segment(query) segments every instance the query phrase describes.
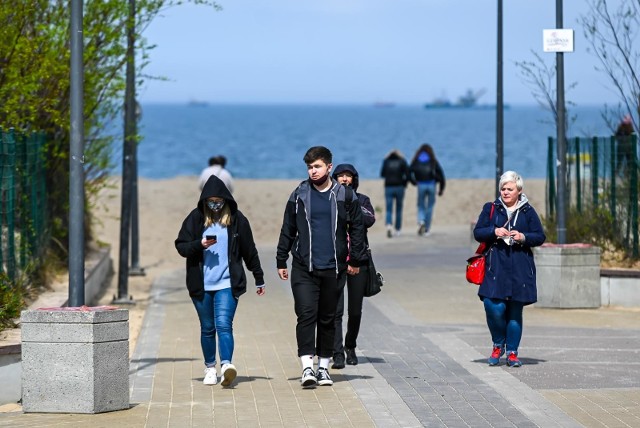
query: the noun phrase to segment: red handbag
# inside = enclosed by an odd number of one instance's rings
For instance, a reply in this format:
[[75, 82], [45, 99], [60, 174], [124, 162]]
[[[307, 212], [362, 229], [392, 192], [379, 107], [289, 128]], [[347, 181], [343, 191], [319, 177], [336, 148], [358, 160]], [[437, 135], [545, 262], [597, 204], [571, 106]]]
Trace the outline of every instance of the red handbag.
[[[467, 258], [466, 277], [467, 281], [473, 284], [480, 285], [484, 279], [486, 268], [485, 262], [486, 254], [489, 248], [487, 242], [481, 242], [476, 250], [476, 254], [468, 259]], [[490, 218], [491, 220], [494, 210], [494, 205], [491, 206]]]
[[473, 284], [480, 285], [484, 279], [486, 266], [485, 265], [485, 254], [478, 254], [473, 256], [467, 260], [466, 277], [467, 281]]

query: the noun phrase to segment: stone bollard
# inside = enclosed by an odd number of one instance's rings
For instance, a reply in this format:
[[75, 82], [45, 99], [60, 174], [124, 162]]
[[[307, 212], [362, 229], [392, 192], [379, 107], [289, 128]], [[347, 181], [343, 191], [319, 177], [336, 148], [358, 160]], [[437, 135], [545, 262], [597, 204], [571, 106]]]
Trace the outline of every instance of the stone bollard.
[[128, 310], [109, 306], [93, 307], [44, 308], [23, 311], [21, 315], [22, 353], [22, 404], [24, 412], [61, 413], [99, 413], [129, 408], [129, 337]]
[[597, 308], [601, 306], [600, 254], [600, 248], [586, 244], [545, 244], [542, 246], [533, 248], [537, 275], [537, 282], [538, 300], [535, 307], [560, 308]]

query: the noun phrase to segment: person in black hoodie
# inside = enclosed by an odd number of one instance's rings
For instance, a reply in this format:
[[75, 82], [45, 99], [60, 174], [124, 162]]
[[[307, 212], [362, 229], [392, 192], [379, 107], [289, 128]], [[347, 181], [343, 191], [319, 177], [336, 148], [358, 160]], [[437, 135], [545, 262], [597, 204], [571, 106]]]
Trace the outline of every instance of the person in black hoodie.
[[[362, 317], [362, 307], [365, 289], [368, 279], [368, 265], [362, 265], [358, 274], [347, 276], [348, 310], [347, 332], [343, 344], [342, 327], [344, 308], [344, 288], [340, 295], [336, 311], [335, 324], [336, 328], [332, 368], [341, 369], [345, 367], [345, 352], [346, 354], [346, 364], [357, 365], [358, 361], [355, 350]], [[359, 185], [359, 174], [352, 164], [341, 164], [335, 167], [332, 177], [341, 184], [352, 188], [355, 193]], [[368, 249], [368, 241], [366, 237], [366, 229], [370, 228], [375, 222], [375, 212], [369, 197], [361, 193], [356, 193], [362, 212], [365, 228], [365, 245]]]
[[247, 280], [242, 261], [253, 274], [256, 286], [256, 293], [261, 297], [265, 292], [264, 275], [249, 222], [241, 212], [225, 184], [217, 176], [211, 176], [205, 183], [197, 205], [184, 220], [175, 243], [175, 247], [180, 255], [186, 258], [186, 285], [200, 321], [202, 350], [204, 355], [205, 371], [204, 384], [215, 385], [218, 379], [216, 368], [216, 334], [218, 338], [221, 372], [221, 385], [226, 387], [231, 385], [238, 373], [232, 362], [234, 348], [233, 321], [239, 297], [246, 292]]
[[[301, 380], [302, 388], [334, 384], [327, 371], [333, 354], [335, 335], [335, 317], [338, 300], [345, 284], [347, 274], [356, 275], [361, 265], [366, 263], [365, 240], [365, 229], [359, 203], [355, 193], [331, 178], [332, 156], [330, 150], [322, 146], [310, 147], [303, 158], [306, 165], [309, 178], [301, 183], [291, 194], [287, 202], [277, 249], [276, 260], [279, 278], [283, 280], [288, 280], [287, 261], [292, 254], [291, 285], [297, 319], [296, 332], [298, 351], [303, 370]], [[314, 369], [314, 355], [319, 356], [317, 373]], [[349, 196], [351, 203], [344, 203]], [[347, 242], [347, 231], [349, 235], [349, 246]]]
[[[393, 149], [385, 158], [382, 165], [380, 176], [384, 178], [385, 203], [386, 207], [386, 219], [385, 223], [387, 230], [387, 237], [399, 236], [402, 227], [403, 203], [406, 187], [410, 177], [409, 167], [407, 162], [402, 154], [398, 149]], [[393, 214], [393, 204], [395, 200], [395, 224], [392, 226]]]

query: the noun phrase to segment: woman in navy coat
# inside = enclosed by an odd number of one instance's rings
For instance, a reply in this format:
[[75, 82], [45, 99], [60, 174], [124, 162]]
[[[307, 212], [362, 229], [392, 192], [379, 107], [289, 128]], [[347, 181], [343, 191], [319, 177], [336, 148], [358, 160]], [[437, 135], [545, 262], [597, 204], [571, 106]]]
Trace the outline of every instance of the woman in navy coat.
[[511, 367], [518, 367], [522, 365], [518, 357], [518, 349], [522, 335], [522, 318], [523, 306], [537, 302], [536, 273], [533, 254], [531, 248], [543, 244], [546, 238], [538, 215], [523, 192], [523, 178], [514, 171], [507, 171], [501, 177], [499, 184], [500, 196], [496, 201], [485, 204], [474, 228], [474, 237], [479, 242], [484, 242], [491, 247], [486, 256], [486, 272], [483, 282], [479, 288], [478, 295], [484, 304], [487, 322], [493, 340], [493, 351], [488, 360], [489, 365], [498, 365], [502, 355], [507, 354], [506, 364]]

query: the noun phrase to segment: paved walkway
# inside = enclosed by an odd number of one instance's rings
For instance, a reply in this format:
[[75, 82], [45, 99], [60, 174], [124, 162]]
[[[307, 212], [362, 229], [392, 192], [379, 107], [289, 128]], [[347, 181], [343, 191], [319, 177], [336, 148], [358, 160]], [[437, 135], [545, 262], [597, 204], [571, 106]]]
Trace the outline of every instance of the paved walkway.
[[640, 312], [626, 309], [554, 310], [531, 307], [525, 308], [525, 330], [520, 352], [523, 368], [487, 367], [486, 360], [491, 344], [481, 305], [472, 286], [464, 281], [464, 263], [471, 250], [468, 227], [449, 227], [424, 238], [409, 234], [397, 238], [371, 237], [378, 268], [385, 274], [386, 284], [381, 294], [365, 300], [363, 320], [357, 351], [361, 364], [331, 371], [335, 386], [303, 390], [299, 385], [300, 367], [296, 352], [293, 304], [288, 282], [277, 280], [273, 248], [260, 248], [268, 289], [263, 298], [249, 292], [241, 298], [235, 323], [236, 348], [234, 360], [239, 372], [234, 388], [204, 386], [197, 317], [183, 285], [184, 275], [182, 269], [160, 278], [154, 283], [152, 299], [130, 367], [131, 409], [97, 415], [0, 413], [0, 426], [25, 427], [55, 426], [136, 427], [184, 426], [257, 427], [307, 426], [315, 427], [640, 427]]

